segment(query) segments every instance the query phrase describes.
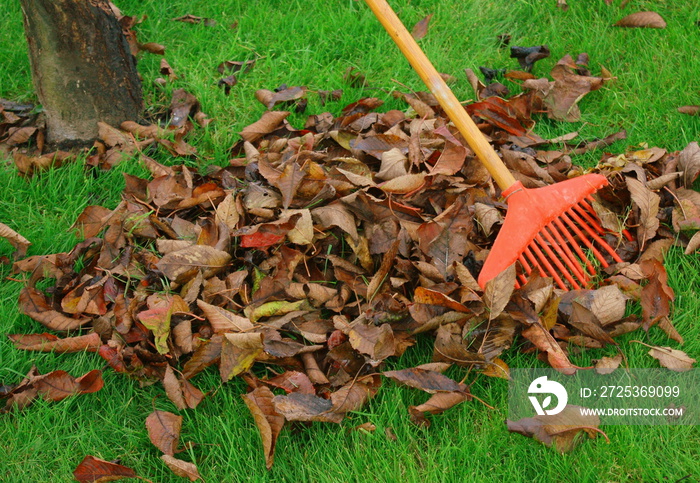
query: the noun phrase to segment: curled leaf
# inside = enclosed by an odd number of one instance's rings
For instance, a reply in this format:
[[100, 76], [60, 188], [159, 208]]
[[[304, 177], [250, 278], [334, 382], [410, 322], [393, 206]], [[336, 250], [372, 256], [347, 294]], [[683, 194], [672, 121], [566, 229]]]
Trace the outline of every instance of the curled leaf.
[[663, 18], [658, 13], [651, 11], [644, 11], [638, 12], [626, 16], [613, 25], [617, 27], [638, 28], [642, 27], [663, 29], [667, 25]]

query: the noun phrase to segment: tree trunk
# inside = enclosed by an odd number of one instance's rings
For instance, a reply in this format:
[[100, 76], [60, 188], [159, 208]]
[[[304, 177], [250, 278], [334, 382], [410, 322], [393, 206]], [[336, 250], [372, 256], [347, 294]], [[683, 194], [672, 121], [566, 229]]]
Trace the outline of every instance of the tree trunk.
[[88, 144], [97, 137], [97, 122], [101, 121], [115, 126], [126, 120], [138, 120], [142, 109], [142, 92], [134, 58], [117, 19], [111, 10], [106, 0], [20, 0], [24, 17], [25, 32], [28, 43], [32, 76], [39, 101], [43, 106], [46, 119], [47, 140], [50, 144], [67, 146]]

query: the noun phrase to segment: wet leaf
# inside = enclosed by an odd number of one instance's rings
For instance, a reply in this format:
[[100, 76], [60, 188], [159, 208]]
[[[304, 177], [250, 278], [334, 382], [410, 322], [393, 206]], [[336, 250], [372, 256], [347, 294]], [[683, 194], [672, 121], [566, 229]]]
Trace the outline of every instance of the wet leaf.
[[550, 53], [549, 48], [545, 45], [538, 46], [528, 47], [510, 46], [510, 58], [516, 58], [520, 64], [521, 68], [527, 72], [531, 71], [536, 61], [549, 57]]

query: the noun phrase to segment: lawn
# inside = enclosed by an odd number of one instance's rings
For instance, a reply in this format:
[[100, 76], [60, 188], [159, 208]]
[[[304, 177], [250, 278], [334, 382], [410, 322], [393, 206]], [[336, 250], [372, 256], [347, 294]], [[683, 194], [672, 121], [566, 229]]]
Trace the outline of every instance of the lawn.
[[[286, 427], [278, 441], [274, 467], [266, 471], [258, 432], [241, 396], [247, 389], [240, 378], [222, 386], [216, 370], [196, 376], [197, 387], [212, 392], [196, 410], [179, 411], [184, 418], [181, 441], [196, 443], [180, 457], [196, 462], [205, 481], [469, 481], [671, 481], [700, 479], [700, 431], [695, 426], [610, 426], [602, 428], [611, 440], [589, 440], [565, 456], [530, 439], [506, 431], [507, 381], [478, 377], [471, 391], [494, 409], [471, 400], [432, 418], [429, 429], [412, 425], [406, 409], [427, 399], [423, 393], [386, 382], [377, 396], [339, 425], [316, 423]], [[225, 165], [238, 133], [266, 110], [253, 96], [256, 89], [274, 89], [282, 84], [307, 86], [311, 90], [343, 90], [342, 99], [322, 104], [311, 94], [306, 113], [290, 116], [291, 124], [302, 126], [307, 115], [328, 111], [337, 115], [344, 106], [368, 95], [385, 100], [382, 110], [407, 108], [388, 93], [392, 88], [424, 89], [417, 77], [362, 1], [335, 2], [200, 0], [120, 0], [115, 2], [125, 14], [147, 17], [136, 29], [141, 42], [161, 42], [178, 79], [162, 87], [152, 82], [159, 76], [160, 57], [143, 53], [138, 62], [148, 109], [156, 110], [169, 103], [171, 90], [184, 88], [196, 96], [213, 122], [189, 140], [201, 153], [196, 159], [172, 159], [162, 153], [159, 162], [194, 166]], [[606, 68], [616, 79], [581, 100], [582, 121], [568, 124], [540, 118], [533, 131], [546, 138], [577, 131], [587, 140], [625, 129], [629, 136], [606, 149], [615, 155], [645, 145], [680, 150], [700, 137], [700, 117], [677, 113], [678, 106], [700, 104], [700, 58], [697, 54], [700, 6], [688, 1], [570, 1], [566, 12], [554, 0], [396, 1], [391, 2], [409, 28], [428, 14], [433, 14], [427, 36], [419, 42], [439, 70], [457, 78], [452, 87], [461, 101], [475, 96], [463, 72], [466, 67], [517, 68], [517, 63], [500, 44], [497, 36], [509, 33], [512, 46], [548, 45], [552, 56], [537, 62], [532, 73], [544, 77], [564, 54], [588, 53], [594, 76]], [[104, 390], [55, 403], [37, 402], [23, 411], [0, 415], [0, 479], [4, 481], [69, 481], [77, 464], [87, 454], [120, 461], [151, 481], [173, 481], [172, 473], [163, 465], [145, 430], [144, 419], [154, 408], [177, 412], [159, 385], [146, 387], [106, 369]], [[99, 204], [112, 209], [119, 203], [124, 172], [146, 177], [145, 169], [127, 160], [109, 172], [92, 173], [79, 163], [50, 171], [28, 180], [19, 177], [11, 163], [0, 165], [0, 219], [33, 242], [29, 255], [69, 251], [77, 240], [69, 228], [85, 206]], [[674, 248], [665, 261], [670, 283], [676, 294], [672, 320], [686, 342], [681, 348], [656, 327], [618, 339], [631, 367], [659, 367], [646, 348], [629, 340], [681, 349], [696, 359], [700, 356], [700, 260]], [[0, 32], [0, 97], [18, 101], [35, 101], [18, 2], [2, 2], [0, 8], [4, 28]], [[5, 337], [0, 338], [0, 384], [16, 383], [35, 364], [42, 373], [61, 368], [76, 376], [105, 365], [95, 353], [62, 355], [17, 351]], [[16, 310], [20, 286], [7, 266], [0, 266], [0, 334], [43, 332], [42, 327]], [[628, 13], [655, 9], [669, 24], [666, 29], [620, 29], [611, 25]], [[219, 62], [256, 60], [227, 96], [217, 84]], [[431, 361], [431, 341], [421, 340], [402, 357], [388, 362], [389, 368], [404, 368]], [[512, 367], [542, 366], [533, 356], [520, 354], [518, 341], [502, 358]], [[617, 351], [611, 347], [599, 350], [585, 350], [571, 357], [579, 367]], [[170, 20], [188, 14], [214, 19], [217, 25], [187, 24]], [[351, 66], [366, 76], [366, 86], [352, 85], [344, 75]], [[592, 165], [605, 154], [598, 150], [573, 159], [577, 164]], [[352, 430], [366, 421], [377, 426], [374, 432]], [[449, 374], [459, 381], [467, 371], [454, 367]], [[0, 255], [9, 255], [12, 247], [0, 239]]]

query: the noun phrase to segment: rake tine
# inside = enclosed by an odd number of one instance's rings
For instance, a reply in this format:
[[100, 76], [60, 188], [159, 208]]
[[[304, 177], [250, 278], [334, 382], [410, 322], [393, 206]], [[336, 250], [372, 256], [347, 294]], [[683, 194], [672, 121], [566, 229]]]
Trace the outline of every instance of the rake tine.
[[552, 266], [548, 259], [544, 255], [540, 249], [534, 241], [528, 246], [537, 257], [541, 264], [545, 266], [547, 274], [552, 277], [560, 288], [567, 290], [566, 286], [555, 270]]
[[571, 245], [581, 261], [581, 262], [585, 264], [588, 272], [590, 276], [595, 276], [595, 270], [593, 266], [583, 252], [579, 245], [573, 237], [567, 228], [561, 220], [555, 218], [554, 222], [560, 232], [563, 233], [566, 238]]
[[[618, 263], [622, 262], [622, 261], [615, 251], [586, 224], [577, 214], [574, 209], [569, 211], [574, 220], [579, 223], [588, 234], [606, 251], [610, 254], [614, 261]], [[596, 253], [596, 255], [603, 264], [604, 258], [600, 257]], [[606, 267], [610, 264], [607, 264], [607, 262], [602, 266]]]
[[598, 222], [597, 216], [594, 217], [585, 207], [591, 208], [589, 207], [591, 206], [584, 202], [579, 203], [575, 205], [574, 204], [572, 208], [576, 210], [582, 218], [584, 218], [597, 232], [602, 234], [606, 231]]
[[[563, 213], [561, 216], [569, 226], [579, 238], [586, 246], [586, 247], [592, 251], [595, 257], [599, 260], [601, 264], [604, 268], [609, 265], [605, 259], [599, 251], [593, 244], [583, 233], [579, 228], [574, 222], [572, 218], [576, 219], [576, 214], [572, 212], [570, 213]], [[590, 227], [586, 232], [590, 233]], [[573, 216], [569, 219], [569, 214]]]
[[532, 265], [534, 267], [539, 269], [541, 274], [543, 275], [547, 275], [547, 274], [544, 269], [540, 264], [536, 257], [533, 254], [530, 248], [530, 244], [525, 249], [523, 253], [527, 256], [527, 258]]
[[[520, 254], [518, 259], [525, 271], [528, 275], [532, 272], [532, 269], [527, 262], [523, 254]], [[527, 277], [522, 273], [518, 273], [518, 277], [521, 282], [524, 286], [528, 281]]]
[[539, 233], [535, 238], [535, 239], [542, 249], [545, 251], [549, 258], [547, 259], [552, 261], [560, 271], [566, 279], [573, 287], [577, 289], [581, 288], [580, 286], [572, 276], [556, 255], [552, 250], [549, 245], [545, 242]]
[[[571, 251], [567, 243], [563, 239], [560, 234], [551, 222], [542, 233], [547, 237], [551, 244], [561, 247], [561, 248], [566, 256], [562, 255], [562, 257], [567, 265], [573, 272], [575, 276], [579, 278], [583, 286], [586, 286], [588, 280], [581, 266], [581, 262], [577, 259]], [[549, 238], [554, 237], [554, 242]]]
[[[592, 206], [593, 201], [595, 201], [593, 197], [589, 195], [585, 199], [591, 204], [585, 204], [585, 205], [589, 212], [597, 218], [597, 214]], [[627, 229], [622, 229], [622, 233], [629, 242], [634, 241], [634, 237], [631, 234]]]
[[[577, 277], [582, 283], [585, 287], [587, 280], [581, 269], [580, 263], [575, 258], [566, 243], [550, 223], [541, 232], [544, 237], [558, 252], [562, 260], [576, 278]], [[577, 290], [580, 286], [576, 283], [572, 283]], [[549, 231], [553, 232], [550, 235]]]

